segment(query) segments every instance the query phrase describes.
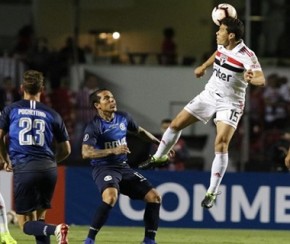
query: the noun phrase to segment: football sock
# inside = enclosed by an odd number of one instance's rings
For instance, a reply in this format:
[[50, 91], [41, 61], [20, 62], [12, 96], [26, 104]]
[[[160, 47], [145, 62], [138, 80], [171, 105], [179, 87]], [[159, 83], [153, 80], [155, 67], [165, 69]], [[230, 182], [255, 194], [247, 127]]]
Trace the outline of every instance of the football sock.
[[36, 244], [50, 244], [50, 237], [48, 236], [35, 236]]
[[228, 153], [216, 153], [212, 165], [211, 172], [210, 185], [207, 192], [212, 193], [217, 193], [223, 177], [226, 171], [228, 163]]
[[28, 235], [41, 236], [45, 236], [54, 235], [54, 234], [56, 227], [55, 225], [48, 224], [42, 221], [28, 221], [24, 224], [23, 228], [23, 232]]
[[180, 137], [182, 131], [176, 131], [168, 127], [164, 133], [162, 137], [161, 141], [156, 152], [155, 151], [154, 157], [161, 157], [164, 155], [168, 154], [172, 147], [173, 147]]
[[96, 235], [105, 223], [107, 219], [112, 208], [112, 206], [104, 202], [103, 201], [99, 207], [98, 207], [93, 219], [92, 225], [90, 226], [88, 235], [87, 237], [93, 240], [95, 240]]
[[[50, 237], [49, 235], [47, 236], [35, 236], [36, 244], [50, 244]], [[45, 220], [41, 219], [40, 219], [37, 221], [45, 222]]]
[[145, 233], [145, 237], [147, 237], [153, 240], [154, 240], [156, 235], [159, 223], [159, 216], [160, 204], [158, 203], [147, 203], [146, 206], [144, 215]]
[[6, 209], [4, 200], [2, 195], [0, 192], [0, 231], [1, 233], [5, 232], [9, 232], [8, 225], [7, 217], [6, 213]]

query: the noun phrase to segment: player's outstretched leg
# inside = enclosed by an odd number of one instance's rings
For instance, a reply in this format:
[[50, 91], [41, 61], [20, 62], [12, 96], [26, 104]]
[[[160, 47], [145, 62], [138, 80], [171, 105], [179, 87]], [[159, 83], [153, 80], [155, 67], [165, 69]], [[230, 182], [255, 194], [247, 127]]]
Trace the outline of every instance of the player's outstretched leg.
[[216, 193], [206, 193], [206, 194], [203, 200], [202, 199], [201, 205], [203, 208], [207, 208], [208, 209], [212, 207], [213, 207], [214, 204], [216, 200], [218, 194], [219, 195], [222, 193], [220, 192]]

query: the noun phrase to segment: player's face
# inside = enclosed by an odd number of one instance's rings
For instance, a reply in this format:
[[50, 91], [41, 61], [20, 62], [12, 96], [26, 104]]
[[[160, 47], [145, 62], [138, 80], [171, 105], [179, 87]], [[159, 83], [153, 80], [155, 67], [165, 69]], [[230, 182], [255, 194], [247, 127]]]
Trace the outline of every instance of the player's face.
[[116, 101], [113, 95], [110, 91], [103, 91], [97, 95], [100, 97], [100, 101], [96, 107], [104, 112], [113, 112], [117, 110], [117, 108]]
[[229, 34], [227, 30], [227, 27], [224, 25], [220, 25], [219, 29], [216, 33], [216, 38], [218, 46], [219, 45], [227, 46], [229, 43]]

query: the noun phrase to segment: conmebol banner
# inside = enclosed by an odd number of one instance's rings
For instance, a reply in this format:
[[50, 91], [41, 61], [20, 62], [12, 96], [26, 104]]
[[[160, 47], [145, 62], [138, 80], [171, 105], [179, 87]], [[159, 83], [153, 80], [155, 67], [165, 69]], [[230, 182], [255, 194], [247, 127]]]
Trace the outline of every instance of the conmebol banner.
[[[290, 175], [286, 173], [227, 173], [224, 178], [220, 189], [221, 193], [217, 198], [216, 204], [211, 210], [203, 209], [200, 204], [204, 196], [209, 183], [210, 173], [188, 171], [180, 172], [158, 171], [138, 171], [154, 184], [162, 196], [163, 200], [160, 213], [160, 226], [167, 227], [215, 228], [289, 229], [290, 219], [290, 194], [289, 179]], [[72, 167], [66, 169], [66, 177], [65, 216], [66, 222], [70, 224], [87, 225], [89, 224], [101, 199], [96, 187], [91, 177], [91, 172], [90, 168], [84, 168]], [[142, 226], [143, 224], [144, 203], [141, 201], [132, 201], [127, 197], [121, 195], [108, 220], [107, 225]]]

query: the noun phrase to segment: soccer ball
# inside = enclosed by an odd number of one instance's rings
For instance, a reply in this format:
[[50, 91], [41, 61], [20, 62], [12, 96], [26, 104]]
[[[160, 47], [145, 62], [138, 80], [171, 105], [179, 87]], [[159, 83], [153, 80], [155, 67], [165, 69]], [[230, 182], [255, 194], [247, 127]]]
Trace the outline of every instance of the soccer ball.
[[235, 8], [231, 5], [226, 3], [222, 3], [215, 7], [212, 12], [212, 19], [215, 24], [219, 26], [220, 26], [220, 22], [223, 18], [228, 17], [238, 18], [237, 17], [237, 12]]

